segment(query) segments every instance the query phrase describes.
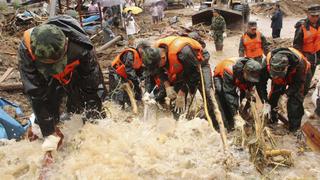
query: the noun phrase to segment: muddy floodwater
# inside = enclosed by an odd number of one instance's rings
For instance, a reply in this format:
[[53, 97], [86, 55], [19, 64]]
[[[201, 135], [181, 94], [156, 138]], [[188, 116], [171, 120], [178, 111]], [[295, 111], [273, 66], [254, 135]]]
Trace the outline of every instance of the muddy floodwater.
[[[205, 119], [194, 119], [190, 121], [183, 119], [176, 121], [167, 114], [165, 115], [150, 109], [153, 112], [150, 119], [132, 118], [129, 112], [119, 111], [119, 106], [110, 103], [108, 106], [112, 113], [108, 119], [101, 120], [94, 124], [88, 123], [83, 126], [79, 116], [74, 116], [71, 121], [66, 121], [63, 129], [66, 139], [63, 147], [58, 153], [54, 153], [55, 163], [47, 172], [47, 179], [233, 179], [259, 179], [266, 177], [273, 179], [288, 179], [292, 178], [311, 179], [320, 179], [320, 155], [312, 152], [297, 153], [296, 141], [291, 137], [285, 135], [279, 143], [282, 148], [291, 149], [294, 153], [294, 167], [288, 168], [280, 167], [265, 176], [260, 175], [249, 160], [248, 152], [232, 145], [232, 137], [229, 136], [230, 153], [224, 154], [219, 134], [211, 129]], [[30, 143], [26, 141], [14, 142], [3, 142], [0, 148], [0, 171], [2, 179], [36, 179], [39, 175], [43, 153], [41, 149], [41, 140]], [[129, 118], [131, 123], [126, 122]]]
[[[274, 137], [279, 148], [291, 150], [293, 154], [294, 166], [288, 167], [267, 168], [264, 176], [258, 172], [250, 161], [248, 150], [233, 145], [233, 134], [228, 134], [229, 150], [226, 154], [223, 150], [220, 135], [210, 127], [206, 120], [197, 118], [189, 121], [182, 117], [177, 121], [172, 118], [170, 114], [161, 111], [152, 106], [149, 109], [149, 117], [143, 119], [143, 106], [139, 105], [140, 115], [136, 117], [130, 113], [130, 109], [120, 110], [119, 106], [112, 103], [106, 103], [109, 110], [108, 118], [91, 123], [82, 124], [81, 116], [75, 115], [69, 121], [65, 121], [62, 130], [65, 136], [65, 140], [61, 150], [53, 154], [55, 163], [47, 171], [47, 179], [64, 179], [69, 180], [78, 179], [82, 180], [91, 179], [129, 179], [209, 179], [228, 179], [232, 180], [263, 179], [320, 179], [320, 155], [302, 148], [298, 142], [297, 138], [282, 132]], [[18, 142], [10, 141], [0, 141], [0, 179], [38, 179], [40, 173], [43, 154], [41, 147], [43, 140], [39, 139], [33, 142], [23, 140]], [[225, 58], [238, 56], [239, 35], [229, 36], [225, 39], [224, 52], [220, 53], [214, 52], [214, 45], [213, 41], [207, 41], [207, 48], [211, 55], [210, 63], [212, 67], [218, 62]], [[292, 38], [294, 33], [294, 24], [299, 18], [285, 18], [284, 27], [281, 36], [287, 38]], [[258, 27], [267, 37], [271, 36], [270, 20], [266, 17], [253, 16], [250, 18], [258, 20]], [[280, 124], [279, 129], [285, 130]]]

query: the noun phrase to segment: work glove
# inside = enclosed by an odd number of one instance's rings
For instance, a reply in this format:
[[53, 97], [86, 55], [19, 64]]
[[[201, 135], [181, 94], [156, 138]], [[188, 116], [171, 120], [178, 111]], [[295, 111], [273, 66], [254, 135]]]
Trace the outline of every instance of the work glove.
[[263, 116], [267, 118], [268, 119], [272, 118], [271, 117], [271, 105], [267, 103], [264, 103], [263, 110]]
[[172, 86], [168, 86], [170, 87], [166, 87], [166, 93], [167, 97], [171, 100], [173, 100], [177, 97], [177, 93], [176, 92]]
[[178, 95], [176, 99], [175, 100], [174, 112], [178, 113], [179, 114], [183, 113], [185, 110], [185, 102], [186, 104], [185, 100], [185, 96]]
[[223, 38], [226, 38], [227, 37], [227, 33], [225, 31], [223, 34]]
[[61, 138], [58, 136], [54, 135], [50, 135], [46, 137], [42, 145], [42, 149], [44, 152], [57, 150], [58, 146], [59, 143]]

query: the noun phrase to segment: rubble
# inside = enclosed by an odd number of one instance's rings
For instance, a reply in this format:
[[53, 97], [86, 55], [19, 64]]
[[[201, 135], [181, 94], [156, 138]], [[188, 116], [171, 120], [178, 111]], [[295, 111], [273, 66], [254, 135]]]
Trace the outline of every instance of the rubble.
[[[317, 0], [281, 0], [279, 1], [280, 7], [285, 16], [300, 16], [305, 14], [308, 6], [315, 3], [319, 3], [319, 1]], [[273, 2], [260, 2], [262, 3], [258, 3], [251, 6], [251, 12], [252, 14], [261, 15], [271, 16], [273, 12], [273, 7], [275, 3]]]

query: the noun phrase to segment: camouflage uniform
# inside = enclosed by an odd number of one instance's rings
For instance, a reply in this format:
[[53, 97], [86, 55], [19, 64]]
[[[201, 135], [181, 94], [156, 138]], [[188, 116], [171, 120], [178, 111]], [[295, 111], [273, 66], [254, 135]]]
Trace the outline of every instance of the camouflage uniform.
[[216, 17], [211, 18], [213, 19], [212, 20], [211, 28], [213, 32], [213, 36], [215, 43], [216, 49], [217, 51], [221, 51], [223, 48], [223, 33], [225, 32], [226, 28], [226, 23], [224, 18], [220, 15]]

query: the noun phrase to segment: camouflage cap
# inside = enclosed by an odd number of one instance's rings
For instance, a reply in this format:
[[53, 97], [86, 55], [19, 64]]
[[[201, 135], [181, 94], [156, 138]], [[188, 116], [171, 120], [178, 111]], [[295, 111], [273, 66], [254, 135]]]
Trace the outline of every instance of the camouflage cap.
[[308, 9], [308, 13], [311, 15], [320, 15], [320, 5], [318, 4], [313, 4], [309, 6]]
[[78, 19], [79, 17], [78, 12], [72, 9], [69, 9], [65, 11], [65, 14], [70, 16], [75, 19]]
[[142, 49], [146, 48], [150, 48], [151, 46], [150, 42], [145, 40], [142, 40], [138, 42], [136, 48], [137, 49], [142, 48]]
[[63, 59], [65, 54], [66, 42], [66, 37], [64, 34], [57, 26], [48, 24], [44, 24], [34, 28], [31, 34], [31, 46], [34, 54], [37, 60], [43, 63], [51, 63], [51, 64], [59, 61]]
[[282, 54], [280, 50], [278, 53], [277, 53], [271, 58], [270, 63], [270, 76], [273, 77], [285, 77], [287, 72], [287, 69], [289, 62], [287, 55], [283, 53]]
[[158, 67], [161, 60], [160, 49], [158, 48], [148, 48], [143, 51], [142, 56], [143, 64], [144, 64], [146, 68], [145, 73], [145, 75], [152, 75]]
[[247, 78], [246, 80], [250, 82], [256, 83], [259, 82], [259, 78], [260, 72], [262, 68], [261, 64], [255, 60], [253, 59], [249, 59], [244, 66], [244, 72], [248, 73], [247, 74]]
[[257, 22], [255, 21], [249, 21], [248, 23], [248, 27], [257, 27]]

